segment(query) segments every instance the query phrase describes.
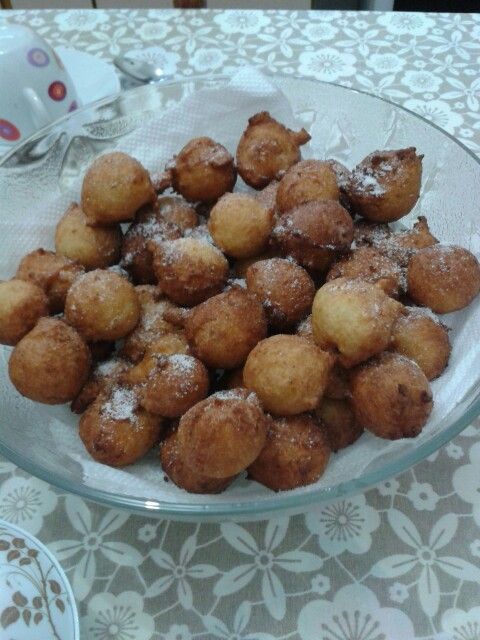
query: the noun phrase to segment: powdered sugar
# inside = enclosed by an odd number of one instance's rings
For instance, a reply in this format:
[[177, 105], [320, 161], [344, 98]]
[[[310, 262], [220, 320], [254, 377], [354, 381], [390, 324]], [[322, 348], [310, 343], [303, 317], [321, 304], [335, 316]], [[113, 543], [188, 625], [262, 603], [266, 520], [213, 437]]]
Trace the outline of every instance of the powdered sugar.
[[105, 402], [102, 408], [103, 415], [113, 420], [128, 420], [134, 423], [138, 420], [137, 419], [135, 412], [138, 406], [138, 402], [136, 392], [132, 389], [121, 387], [116, 387], [112, 392], [109, 400]]

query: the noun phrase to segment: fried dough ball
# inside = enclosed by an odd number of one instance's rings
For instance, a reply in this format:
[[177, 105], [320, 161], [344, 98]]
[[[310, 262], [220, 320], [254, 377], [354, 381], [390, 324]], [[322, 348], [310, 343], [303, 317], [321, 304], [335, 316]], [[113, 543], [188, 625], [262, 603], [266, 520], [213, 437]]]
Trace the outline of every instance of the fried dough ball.
[[350, 182], [347, 189], [348, 196], [356, 211], [363, 217], [376, 222], [391, 222], [399, 219], [409, 213], [416, 203], [420, 193], [422, 169], [422, 156], [417, 156], [415, 147], [398, 150], [376, 151], [366, 157], [354, 168]]
[[221, 291], [228, 277], [228, 262], [220, 250], [207, 242], [192, 238], [181, 238], [177, 240], [165, 242], [152, 248], [154, 257], [153, 261], [155, 273], [163, 292], [174, 302], [181, 305], [192, 306], [201, 302]]
[[47, 296], [41, 288], [31, 282], [18, 279], [13, 279], [9, 281], [0, 282], [0, 344], [14, 345], [30, 331], [41, 317], [49, 315], [49, 309]]
[[359, 424], [374, 434], [382, 438], [393, 439], [418, 436], [427, 421], [433, 406], [432, 395], [428, 380], [418, 365], [411, 360], [395, 353], [384, 353], [359, 367], [352, 377], [352, 400], [356, 418]]
[[317, 200], [338, 200], [340, 195], [336, 176], [332, 167], [328, 162], [316, 160], [303, 160], [290, 167], [280, 181], [276, 198], [276, 205], [280, 215], [302, 204]]
[[31, 400], [47, 404], [60, 404], [73, 400], [77, 395], [87, 379], [91, 362], [90, 352], [87, 345], [77, 331], [62, 321], [54, 318], [41, 318], [33, 329], [18, 342], [10, 357], [9, 366], [9, 375], [13, 384], [20, 393]]
[[20, 262], [15, 278], [31, 282], [44, 290], [48, 298], [49, 302], [50, 312], [54, 314], [62, 312], [64, 308], [67, 293], [72, 284], [84, 271], [82, 266], [63, 256], [56, 255], [54, 252], [45, 250], [40, 248], [27, 254]]
[[113, 388], [122, 376], [132, 365], [125, 360], [118, 357], [114, 357], [110, 359], [100, 363], [94, 368], [90, 376], [76, 397], [71, 404], [71, 412], [78, 414], [83, 413], [86, 409], [101, 393], [105, 393]]
[[327, 466], [330, 455], [330, 448], [324, 433], [313, 417], [307, 414], [278, 418], [271, 422], [268, 432], [267, 441], [259, 456], [248, 469], [249, 477], [275, 491], [292, 489], [314, 483], [321, 477]]
[[156, 195], [148, 172], [138, 160], [122, 152], [112, 152], [100, 156], [91, 164], [84, 177], [81, 193], [81, 207], [87, 218], [89, 224], [93, 226], [100, 225], [109, 225], [125, 221], [131, 220], [138, 209], [144, 205], [155, 202]]
[[162, 427], [161, 418], [146, 411], [139, 405], [137, 391], [133, 389], [115, 387], [106, 393], [102, 394], [90, 405], [82, 416], [79, 423], [79, 435], [85, 447], [94, 460], [113, 467], [120, 467], [132, 464], [141, 458], [153, 447], [160, 437]]
[[368, 246], [376, 249], [378, 252], [396, 262], [402, 267], [406, 267], [410, 258], [417, 250], [431, 246], [438, 243], [438, 240], [434, 237], [430, 231], [427, 220], [424, 216], [420, 216], [414, 224], [412, 228], [398, 232], [393, 233], [388, 225], [375, 223], [359, 219], [354, 222], [354, 241], [357, 248]]
[[301, 159], [300, 146], [311, 140], [309, 135], [304, 128], [297, 132], [290, 130], [270, 116], [269, 112], [260, 112], [249, 118], [247, 127], [243, 133], [238, 144], [236, 155], [236, 161], [239, 174], [248, 185], [258, 190], [267, 186], [272, 180], [280, 178], [283, 172]]
[[157, 356], [154, 369], [150, 373], [146, 382], [140, 393], [140, 403], [149, 412], [169, 418], [176, 418], [182, 415], [195, 404], [207, 396], [209, 387], [209, 377], [207, 369], [200, 360], [188, 355], [177, 354], [169, 356]]
[[280, 258], [273, 258], [256, 262], [247, 269], [246, 278], [248, 291], [255, 295], [263, 305], [269, 322], [273, 327], [282, 328], [292, 326], [301, 320], [310, 310], [315, 293], [315, 287], [313, 281], [304, 269], [292, 261]]
[[197, 473], [215, 478], [228, 478], [247, 468], [257, 457], [265, 444], [267, 431], [270, 420], [263, 412], [257, 396], [244, 389], [217, 392], [197, 404], [184, 414], [180, 420], [178, 431], [179, 444], [183, 452], [185, 461]]
[[331, 449], [335, 452], [352, 444], [363, 434], [363, 428], [358, 425], [356, 421], [354, 412], [350, 401], [345, 399], [331, 399], [325, 397], [316, 411], [317, 418], [319, 418], [324, 429]]
[[279, 251], [275, 247], [269, 246], [264, 252], [254, 257], [250, 258], [242, 259], [235, 261], [233, 267], [233, 271], [236, 277], [242, 279], [246, 279], [246, 273], [249, 267], [253, 264], [262, 260], [267, 260], [274, 257], [279, 257]]
[[158, 208], [144, 207], [137, 214], [134, 221], [129, 227], [124, 237], [121, 250], [122, 256], [121, 264], [138, 284], [154, 284], [157, 280], [154, 271], [152, 254], [148, 246], [149, 241], [160, 242], [180, 238], [182, 233], [178, 225], [168, 222]]
[[335, 256], [335, 252], [349, 250], [353, 237], [353, 224], [351, 216], [337, 201], [329, 200], [318, 200], [297, 206], [286, 213], [280, 218], [272, 233], [272, 238], [284, 255], [292, 256], [302, 265], [308, 268], [322, 271], [328, 268]]
[[442, 314], [451, 312], [467, 307], [480, 291], [480, 265], [476, 257], [465, 248], [458, 246], [449, 246], [437, 244], [421, 250], [414, 254], [410, 260], [407, 273], [408, 287], [408, 294], [415, 303], [430, 307], [434, 312]]
[[165, 334], [153, 340], [147, 349], [145, 353], [155, 353], [165, 355], [183, 354], [188, 355], [192, 355], [190, 346], [183, 330], [177, 328], [176, 330]]
[[276, 415], [293, 415], [312, 410], [317, 406], [324, 392], [333, 360], [332, 356], [300, 336], [279, 334], [261, 341], [250, 353], [245, 364], [243, 376], [245, 386], [256, 393], [266, 410]]
[[359, 218], [354, 221], [354, 242], [356, 247], [370, 246], [379, 249], [384, 248], [386, 242], [392, 233], [392, 231], [388, 224], [371, 222], [365, 219]]
[[156, 207], [165, 222], [176, 225], [180, 230], [183, 233], [189, 229], [195, 228], [199, 223], [199, 217], [193, 206], [186, 202], [183, 198], [171, 196], [164, 196], [157, 199]]
[[78, 262], [87, 270], [107, 267], [119, 262], [122, 242], [122, 232], [119, 224], [106, 227], [92, 227], [87, 224], [87, 218], [78, 204], [72, 203], [57, 224], [55, 234], [55, 248], [57, 254]]
[[372, 247], [365, 246], [356, 249], [348, 255], [341, 258], [330, 268], [326, 278], [327, 282], [335, 279], [339, 277], [344, 277], [348, 279], [358, 279], [372, 283], [377, 283], [384, 291], [388, 295], [394, 297], [398, 297], [402, 282], [402, 272], [398, 264]]
[[179, 487], [191, 493], [208, 494], [215, 494], [224, 491], [228, 486], [233, 481], [234, 477], [226, 478], [211, 478], [203, 475], [195, 471], [185, 460], [182, 449], [180, 447], [177, 431], [172, 431], [161, 444], [160, 449], [160, 460], [163, 470], [172, 481]]
[[276, 199], [279, 186], [280, 182], [276, 180], [272, 180], [268, 185], [259, 191], [255, 195], [256, 199], [264, 206], [274, 215], [277, 213], [276, 206]]
[[117, 340], [129, 334], [136, 326], [140, 317], [140, 306], [134, 286], [124, 278], [110, 271], [102, 270], [95, 270], [89, 272], [77, 280], [68, 292], [65, 307], [65, 316], [68, 323], [75, 327], [87, 340]]
[[255, 198], [249, 194], [235, 193], [228, 193], [223, 196], [212, 209], [208, 223], [208, 228], [216, 245], [229, 256], [236, 258], [247, 258], [256, 256], [267, 247], [270, 234], [273, 227], [273, 211], [265, 207]]
[[236, 181], [236, 171], [233, 158], [224, 146], [207, 137], [201, 137], [190, 140], [167, 167], [171, 177], [171, 183], [174, 190], [179, 193], [187, 200], [193, 202], [199, 201], [209, 203], [215, 201], [227, 192], [232, 191]]
[[421, 312], [421, 310], [411, 309], [407, 316], [400, 316], [393, 327], [391, 347], [392, 350], [411, 359], [421, 368], [428, 380], [439, 377], [448, 364], [451, 348], [447, 328], [436, 319]]
[[168, 300], [162, 298], [158, 291], [153, 287], [146, 285], [136, 287], [134, 288], [140, 303], [140, 317], [137, 325], [132, 332], [125, 339], [122, 349], [122, 355], [134, 362], [140, 361], [147, 349], [163, 336], [167, 334], [173, 334], [180, 333], [179, 329], [164, 318], [164, 314], [167, 309], [174, 309], [175, 305]]
[[185, 325], [185, 332], [195, 355], [210, 367], [230, 369], [242, 365], [255, 345], [267, 335], [267, 322], [262, 306], [253, 295], [243, 289], [236, 287], [217, 295], [196, 306], [187, 317]]
[[386, 349], [390, 342], [393, 324], [403, 308], [401, 304], [386, 295], [379, 286], [358, 280], [348, 280], [344, 278], [338, 278], [327, 283], [318, 290], [313, 303], [312, 312], [312, 323], [315, 342], [323, 348], [338, 350], [340, 364], [347, 368], [351, 367]]

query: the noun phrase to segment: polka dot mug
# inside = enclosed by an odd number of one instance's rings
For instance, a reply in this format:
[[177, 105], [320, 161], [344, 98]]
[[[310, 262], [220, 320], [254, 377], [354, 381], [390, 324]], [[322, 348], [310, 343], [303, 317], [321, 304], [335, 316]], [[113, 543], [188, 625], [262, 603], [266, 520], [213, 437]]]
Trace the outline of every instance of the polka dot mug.
[[29, 28], [21, 25], [0, 25], [0, 146], [17, 144], [42, 127], [73, 110], [79, 106], [79, 100], [72, 81], [55, 51], [37, 34]]

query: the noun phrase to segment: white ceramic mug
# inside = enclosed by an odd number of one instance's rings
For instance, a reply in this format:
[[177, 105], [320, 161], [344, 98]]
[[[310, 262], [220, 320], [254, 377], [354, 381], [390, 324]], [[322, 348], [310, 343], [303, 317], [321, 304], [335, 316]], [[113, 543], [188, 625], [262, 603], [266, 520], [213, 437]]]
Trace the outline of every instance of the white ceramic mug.
[[16, 145], [37, 130], [78, 107], [79, 101], [72, 81], [55, 51], [37, 34], [29, 28], [21, 25], [0, 25], [0, 145]]

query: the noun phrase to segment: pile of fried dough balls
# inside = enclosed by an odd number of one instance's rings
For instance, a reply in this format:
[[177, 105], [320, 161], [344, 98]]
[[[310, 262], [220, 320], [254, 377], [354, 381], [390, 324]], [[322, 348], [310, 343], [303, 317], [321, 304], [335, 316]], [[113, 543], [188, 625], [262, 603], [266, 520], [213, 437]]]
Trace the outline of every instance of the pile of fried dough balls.
[[[88, 452], [99, 462], [116, 467], [132, 464], [158, 444], [164, 476], [191, 493], [220, 493], [242, 472], [273, 490], [286, 490], [316, 482], [325, 470], [331, 454], [354, 443], [365, 430], [381, 438], [394, 439], [417, 436], [427, 421], [433, 402], [429, 381], [441, 375], [448, 362], [451, 347], [447, 330], [432, 312], [443, 315], [466, 307], [480, 291], [480, 266], [473, 254], [459, 246], [444, 246], [430, 233], [426, 218], [419, 218], [411, 230], [395, 231], [388, 225], [409, 213], [419, 197], [423, 158], [412, 148], [372, 152], [351, 171], [335, 160], [301, 159], [300, 147], [310, 139], [307, 131], [292, 132], [265, 112], [253, 115], [240, 139], [234, 159], [224, 146], [207, 137], [191, 139], [154, 179], [135, 158], [116, 151], [97, 157], [84, 176], [80, 204], [72, 203], [55, 227], [55, 252], [38, 249], [24, 256], [13, 279], [0, 283], [0, 343], [14, 346], [9, 363], [9, 375], [17, 390], [29, 399], [50, 404], [71, 402], [72, 411], [81, 415], [78, 432]], [[238, 173], [252, 191], [233, 193]]]

